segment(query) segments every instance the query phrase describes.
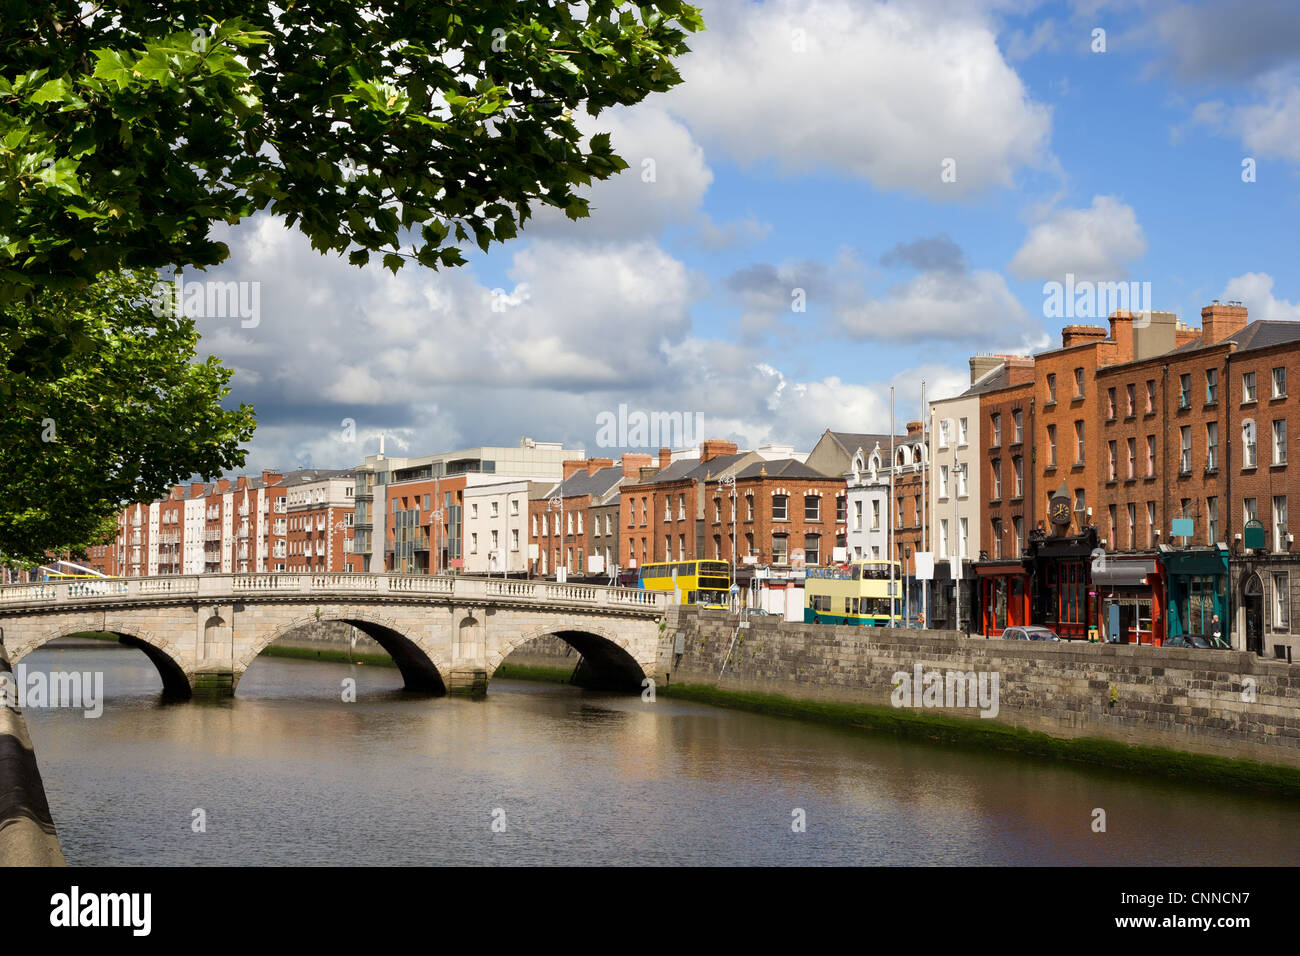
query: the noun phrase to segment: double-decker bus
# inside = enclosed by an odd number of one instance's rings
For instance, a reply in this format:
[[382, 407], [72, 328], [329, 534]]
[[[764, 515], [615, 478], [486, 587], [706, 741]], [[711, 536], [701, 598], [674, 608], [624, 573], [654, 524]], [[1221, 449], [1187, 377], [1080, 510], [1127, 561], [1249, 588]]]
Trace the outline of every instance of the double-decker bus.
[[[879, 560], [863, 560], [836, 567], [807, 568], [804, 584], [804, 622], [809, 623], [842, 624], [875, 627], [889, 626], [892, 614], [894, 622], [900, 623], [902, 576], [898, 562]], [[891, 564], [893, 568], [894, 598], [890, 598]]]
[[658, 562], [643, 565], [639, 570], [638, 585], [641, 589], [676, 592], [677, 603], [717, 609], [731, 609], [730, 589], [732, 582], [729, 562], [701, 560], [697, 561]]

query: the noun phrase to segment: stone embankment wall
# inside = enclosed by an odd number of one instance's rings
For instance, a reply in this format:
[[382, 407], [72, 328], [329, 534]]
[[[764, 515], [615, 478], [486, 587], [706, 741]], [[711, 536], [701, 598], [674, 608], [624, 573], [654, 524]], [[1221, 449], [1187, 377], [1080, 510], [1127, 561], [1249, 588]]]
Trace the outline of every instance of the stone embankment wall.
[[[7, 693], [0, 702], [0, 866], [59, 866], [65, 863], [51, 816], [41, 777], [24, 720], [13, 693]], [[11, 685], [14, 680], [7, 652], [0, 643], [0, 679]]]
[[[997, 717], [980, 718], [978, 708], [920, 708], [944, 714], [991, 720], [1064, 738], [1087, 737], [1300, 767], [1300, 665], [1264, 659], [1247, 652], [1190, 650], [1142, 646], [1008, 641], [966, 637], [955, 632], [810, 625], [759, 617], [737, 633], [735, 616], [675, 606], [669, 613], [658, 664], [660, 682], [716, 685], [720, 689], [768, 693], [796, 699], [833, 701], [890, 707], [897, 672], [914, 676], [917, 663], [924, 671], [982, 672], [999, 676]], [[732, 661], [718, 680], [730, 646]]]

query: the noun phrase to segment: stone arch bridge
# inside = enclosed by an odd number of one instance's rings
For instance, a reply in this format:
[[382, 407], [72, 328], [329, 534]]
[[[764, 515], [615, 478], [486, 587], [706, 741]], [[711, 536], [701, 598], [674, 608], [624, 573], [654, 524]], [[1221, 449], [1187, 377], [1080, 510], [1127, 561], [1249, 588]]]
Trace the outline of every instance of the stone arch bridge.
[[559, 636], [576, 648], [601, 686], [638, 688], [645, 677], [655, 677], [662, 621], [668, 612], [671, 595], [645, 590], [550, 582], [422, 575], [267, 573], [70, 580], [0, 587], [0, 636], [13, 664], [50, 640], [85, 631], [107, 632], [144, 651], [159, 669], [167, 696], [186, 699], [196, 692], [230, 696], [247, 667], [268, 644], [297, 627], [319, 621], [345, 621], [377, 641], [394, 658], [408, 689], [434, 693], [483, 693], [496, 668], [514, 648], [543, 635]]

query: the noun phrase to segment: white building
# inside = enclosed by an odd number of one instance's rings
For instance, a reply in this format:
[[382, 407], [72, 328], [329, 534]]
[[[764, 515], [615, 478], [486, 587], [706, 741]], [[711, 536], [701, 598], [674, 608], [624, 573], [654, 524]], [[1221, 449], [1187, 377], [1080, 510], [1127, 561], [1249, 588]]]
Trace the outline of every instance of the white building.
[[530, 494], [539, 494], [550, 484], [524, 479], [466, 485], [463, 495], [464, 503], [464, 571], [469, 574], [498, 574], [523, 573], [528, 570], [528, 522]]

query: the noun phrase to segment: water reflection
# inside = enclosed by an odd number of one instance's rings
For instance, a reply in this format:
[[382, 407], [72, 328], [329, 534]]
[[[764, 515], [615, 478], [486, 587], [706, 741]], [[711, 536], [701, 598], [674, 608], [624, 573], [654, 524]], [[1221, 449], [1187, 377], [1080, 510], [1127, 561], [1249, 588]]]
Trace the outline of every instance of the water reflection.
[[[395, 669], [264, 658], [248, 669], [235, 700], [162, 704], [160, 679], [142, 652], [110, 645], [54, 643], [27, 657], [29, 669], [103, 669], [107, 700], [102, 718], [87, 721], [79, 711], [28, 710], [27, 718], [66, 855], [72, 864], [256, 864], [960, 864], [1300, 863], [1300, 806], [1277, 799], [1153, 780], [1005, 754], [970, 751], [719, 709], [660, 697], [654, 702], [554, 685], [494, 681], [484, 702], [406, 694]], [[1108, 833], [1091, 832], [1094, 807], [1107, 810]], [[806, 811], [807, 832], [791, 832], [792, 810]], [[342, 702], [344, 678], [356, 680], [356, 703]], [[195, 808], [206, 811], [207, 832], [190, 829]], [[504, 812], [506, 831], [492, 832], [493, 811]]]

